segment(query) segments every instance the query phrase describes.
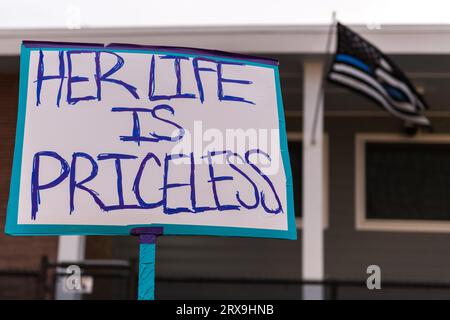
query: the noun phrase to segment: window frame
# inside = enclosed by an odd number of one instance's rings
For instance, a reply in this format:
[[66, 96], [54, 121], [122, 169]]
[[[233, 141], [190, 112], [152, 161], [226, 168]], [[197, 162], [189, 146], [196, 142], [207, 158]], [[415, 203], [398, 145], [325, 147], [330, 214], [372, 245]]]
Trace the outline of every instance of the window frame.
[[382, 133], [358, 133], [355, 137], [355, 172], [354, 195], [355, 201], [354, 205], [356, 230], [361, 231], [378, 231], [401, 232], [421, 232], [444, 233], [450, 232], [450, 221], [434, 220], [421, 220], [389, 219], [368, 219], [366, 209], [366, 174], [365, 165], [366, 161], [365, 146], [367, 142], [388, 143], [395, 143], [446, 144], [450, 144], [450, 134], [421, 134], [411, 137], [402, 134]]
[[[323, 211], [323, 230], [328, 229], [329, 221], [329, 157], [329, 153], [328, 149], [329, 145], [328, 140], [328, 134], [325, 133], [323, 136], [323, 184], [324, 188]], [[288, 131], [287, 134], [288, 143], [291, 142], [302, 142], [302, 160], [303, 158], [303, 133], [296, 131]], [[296, 226], [297, 230], [302, 230], [303, 226], [302, 217], [295, 217]], [[303, 204], [303, 193], [302, 196], [301, 194]], [[300, 175], [302, 178], [302, 171]]]

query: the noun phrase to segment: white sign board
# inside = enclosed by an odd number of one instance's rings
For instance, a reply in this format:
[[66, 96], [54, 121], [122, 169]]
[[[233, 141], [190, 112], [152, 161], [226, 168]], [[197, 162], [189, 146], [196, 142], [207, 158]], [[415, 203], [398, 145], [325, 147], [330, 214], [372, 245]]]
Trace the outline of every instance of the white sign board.
[[33, 42], [23, 42], [21, 56], [20, 87], [17, 133], [6, 232], [13, 235], [128, 234], [132, 228], [140, 226], [162, 226], [165, 234], [186, 234], [296, 238], [291, 176], [277, 61], [269, 59], [198, 49], [120, 45], [97, 45]]

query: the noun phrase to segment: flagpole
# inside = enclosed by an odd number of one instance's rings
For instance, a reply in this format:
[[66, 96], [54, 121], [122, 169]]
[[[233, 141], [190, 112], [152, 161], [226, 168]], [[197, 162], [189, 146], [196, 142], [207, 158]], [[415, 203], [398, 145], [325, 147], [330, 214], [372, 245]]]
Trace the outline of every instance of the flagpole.
[[320, 88], [317, 95], [316, 102], [315, 111], [313, 121], [312, 131], [311, 138], [311, 145], [316, 145], [316, 135], [318, 118], [320, 106], [324, 98], [324, 90], [326, 73], [328, 72], [330, 61], [331, 54], [330, 53], [331, 41], [333, 33], [334, 28], [336, 24], [336, 11], [332, 11], [332, 20], [327, 37], [325, 53], [326, 57], [326, 65], [322, 73]]

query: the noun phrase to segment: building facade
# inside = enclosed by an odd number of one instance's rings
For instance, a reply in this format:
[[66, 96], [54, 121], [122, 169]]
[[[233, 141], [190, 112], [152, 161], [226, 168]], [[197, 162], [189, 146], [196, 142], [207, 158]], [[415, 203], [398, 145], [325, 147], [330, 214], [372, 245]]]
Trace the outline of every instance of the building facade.
[[[4, 227], [14, 147], [18, 89], [19, 52], [21, 40], [38, 40], [98, 43], [136, 43], [206, 48], [274, 57], [279, 59], [291, 161], [293, 171], [298, 237], [296, 241], [244, 238], [162, 236], [158, 241], [157, 258], [157, 298], [327, 298], [327, 287], [315, 284], [301, 285], [301, 281], [346, 281], [350, 284], [340, 289], [339, 298], [360, 297], [425, 297], [424, 289], [395, 287], [378, 292], [351, 285], [354, 280], [365, 285], [368, 265], [377, 265], [381, 268], [382, 282], [395, 282], [441, 284], [450, 283], [450, 256], [446, 245], [450, 242], [450, 176], [447, 163], [450, 159], [450, 74], [450, 28], [446, 26], [383, 26], [379, 29], [370, 29], [365, 26], [352, 26], [355, 30], [393, 58], [425, 96], [431, 108], [426, 113], [433, 125], [433, 132], [420, 132], [413, 136], [405, 135], [402, 123], [371, 102], [347, 90], [326, 83], [323, 103], [316, 104], [329, 54], [325, 50], [329, 26], [294, 26], [290, 27], [176, 28], [155, 29], [37, 30], [0, 31], [0, 103], [2, 110], [0, 121], [0, 227]], [[0, 233], [0, 270], [38, 270], [42, 254], [54, 261], [107, 260], [126, 260], [138, 257], [138, 243], [133, 237], [9, 237]], [[436, 297], [450, 297], [450, 289], [436, 288], [426, 294]], [[313, 127], [317, 105], [320, 109], [316, 132]]]

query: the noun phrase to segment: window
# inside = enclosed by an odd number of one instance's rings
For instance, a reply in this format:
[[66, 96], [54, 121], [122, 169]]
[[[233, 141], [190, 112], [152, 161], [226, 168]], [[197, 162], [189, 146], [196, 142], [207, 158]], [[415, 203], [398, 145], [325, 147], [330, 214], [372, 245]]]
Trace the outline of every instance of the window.
[[389, 135], [359, 134], [356, 139], [356, 182], [355, 186], [356, 206], [356, 223], [358, 229], [375, 230], [412, 231], [450, 231], [450, 136], [442, 135], [424, 135], [411, 138], [397, 135]]
[[[301, 221], [302, 216], [303, 182], [302, 176], [303, 160], [302, 154], [303, 150], [303, 141], [301, 133], [292, 132], [288, 132], [288, 147], [290, 158], [293, 183], [294, 202], [294, 206], [297, 228], [300, 229], [302, 224]], [[327, 136], [324, 136], [324, 143], [323, 141], [324, 149], [324, 189], [325, 187], [324, 196], [324, 228], [328, 227], [328, 168], [327, 151], [328, 141]]]

